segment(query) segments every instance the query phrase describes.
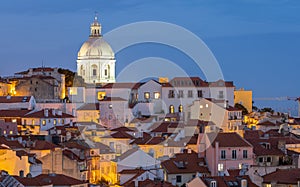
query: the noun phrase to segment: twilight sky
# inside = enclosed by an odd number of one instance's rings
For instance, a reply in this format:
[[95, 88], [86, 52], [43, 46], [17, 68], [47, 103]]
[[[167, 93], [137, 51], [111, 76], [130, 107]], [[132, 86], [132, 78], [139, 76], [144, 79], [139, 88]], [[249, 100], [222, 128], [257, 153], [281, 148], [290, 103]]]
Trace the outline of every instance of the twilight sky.
[[[1, 58], [0, 67], [0, 75], [4, 76], [33, 67], [41, 66], [42, 62], [46, 66], [68, 68], [75, 71], [77, 53], [82, 43], [89, 37], [89, 26], [93, 19], [95, 10], [99, 12], [99, 19], [102, 25], [104, 34], [122, 25], [141, 21], [162, 21], [172, 23], [183, 27], [194, 33], [204, 41], [218, 60], [226, 80], [232, 80], [238, 88], [252, 89], [255, 97], [300, 96], [300, 88], [297, 83], [300, 64], [300, 0], [192, 0], [187, 1], [171, 0], [158, 1], [144, 0], [126, 0], [122, 1], [112, 0], [93, 0], [85, 1], [63, 0], [6, 0], [0, 2], [0, 54]], [[142, 58], [155, 56], [170, 60], [185, 68], [190, 75], [200, 75], [192, 66], [192, 60], [182, 53], [169, 47], [160, 45], [144, 44], [130, 47], [116, 54], [117, 62], [117, 73], [129, 63]], [[281, 110], [291, 106], [293, 111], [296, 106], [296, 102], [289, 102], [287, 107], [284, 103], [272, 105], [275, 109]]]

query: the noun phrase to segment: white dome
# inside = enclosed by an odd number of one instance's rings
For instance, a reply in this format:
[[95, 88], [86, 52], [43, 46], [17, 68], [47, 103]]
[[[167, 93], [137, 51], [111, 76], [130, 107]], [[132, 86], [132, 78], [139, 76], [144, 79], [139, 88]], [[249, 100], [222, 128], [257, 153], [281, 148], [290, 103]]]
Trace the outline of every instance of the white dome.
[[83, 44], [78, 53], [78, 59], [115, 59], [113, 50], [112, 49], [108, 43], [101, 37], [91, 37]]

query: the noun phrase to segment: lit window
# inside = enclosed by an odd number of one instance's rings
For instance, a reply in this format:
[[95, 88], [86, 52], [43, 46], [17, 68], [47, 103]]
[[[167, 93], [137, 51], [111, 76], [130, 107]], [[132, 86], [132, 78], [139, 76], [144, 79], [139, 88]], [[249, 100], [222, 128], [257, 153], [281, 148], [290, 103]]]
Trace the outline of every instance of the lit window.
[[42, 125], [46, 125], [46, 120], [42, 120]]
[[161, 98], [160, 97], [160, 93], [159, 92], [155, 92], [154, 94], [154, 98], [157, 99]]
[[266, 184], [266, 187], [272, 187], [272, 185], [270, 184]]
[[18, 121], [16, 119], [12, 119], [13, 124], [14, 123]]
[[13, 133], [13, 131], [10, 131], [9, 134], [12, 135]]
[[112, 109], [112, 104], [109, 104], [109, 109]]
[[169, 113], [174, 113], [174, 106], [172, 105], [170, 105], [169, 109]]
[[35, 123], [35, 120], [32, 120], [32, 125], [36, 124]]
[[53, 121], [54, 126], [55, 125], [57, 124], [57, 120], [55, 118]]
[[218, 171], [224, 171], [224, 165], [222, 164], [218, 164]]
[[203, 107], [203, 105], [200, 105], [200, 109], [204, 108]]
[[206, 106], [207, 109], [209, 105], [208, 104], [204, 105]]
[[6, 134], [6, 130], [5, 131], [4, 129], [3, 134]]
[[144, 94], [144, 98], [147, 99], [151, 98], [150, 97], [150, 93], [149, 92], [145, 92]]
[[181, 112], [183, 112], [183, 106], [181, 105], [179, 105], [178, 111]]

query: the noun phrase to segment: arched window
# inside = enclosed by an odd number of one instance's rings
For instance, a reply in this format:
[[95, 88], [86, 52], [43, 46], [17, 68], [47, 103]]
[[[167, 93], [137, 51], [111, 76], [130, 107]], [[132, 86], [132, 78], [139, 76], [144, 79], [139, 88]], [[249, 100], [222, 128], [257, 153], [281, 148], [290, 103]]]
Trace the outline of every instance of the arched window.
[[92, 76], [97, 76], [97, 65], [92, 65]]
[[179, 105], [178, 110], [179, 112], [183, 112], [183, 106], [181, 105]]
[[174, 106], [172, 105], [170, 105], [169, 109], [169, 113], [174, 113]]

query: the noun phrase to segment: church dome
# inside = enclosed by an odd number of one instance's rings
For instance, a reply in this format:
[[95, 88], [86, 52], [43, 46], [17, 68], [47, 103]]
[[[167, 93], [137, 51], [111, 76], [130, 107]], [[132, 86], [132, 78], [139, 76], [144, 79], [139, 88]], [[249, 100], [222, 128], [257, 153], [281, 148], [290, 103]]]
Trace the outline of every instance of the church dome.
[[112, 49], [108, 43], [100, 36], [101, 37], [91, 37], [83, 44], [78, 53], [78, 59], [97, 59], [101, 58], [108, 59], [114, 59], [114, 53]]
[[101, 25], [98, 21], [98, 19], [96, 15], [94, 21], [91, 25], [90, 28], [90, 34], [89, 38], [81, 47], [78, 53], [78, 60], [85, 59], [114, 59], [114, 53], [112, 49], [108, 43], [104, 40], [101, 34]]

